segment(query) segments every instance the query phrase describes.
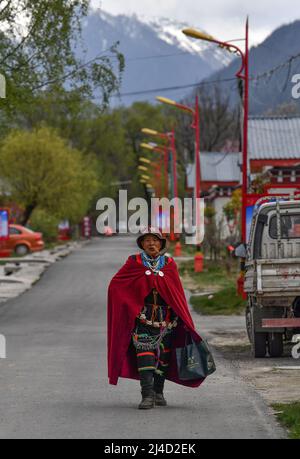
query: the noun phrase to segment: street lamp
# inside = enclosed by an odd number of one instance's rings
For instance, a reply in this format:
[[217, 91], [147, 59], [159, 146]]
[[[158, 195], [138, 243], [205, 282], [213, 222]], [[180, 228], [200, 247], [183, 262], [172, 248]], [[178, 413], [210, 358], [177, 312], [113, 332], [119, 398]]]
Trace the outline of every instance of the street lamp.
[[152, 163], [149, 159], [142, 157], [141, 158], [140, 156], [139, 161], [145, 164], [151, 165]]
[[[140, 157], [139, 160], [140, 164], [141, 163], [138, 167], [138, 169], [141, 173], [145, 172], [144, 173], [149, 171], [149, 168], [144, 165], [156, 167], [155, 166], [149, 159], [142, 157]], [[154, 189], [152, 183], [149, 183], [149, 180], [141, 177], [139, 181], [139, 183], [143, 185], [145, 189], [146, 194], [151, 193], [153, 193]]]
[[[141, 133], [151, 136], [160, 138], [169, 142], [168, 147], [161, 146], [165, 149], [165, 163], [166, 171], [168, 168], [168, 158], [167, 156], [169, 151], [171, 152], [173, 164], [173, 183], [174, 191], [173, 189], [174, 198], [178, 198], [178, 190], [177, 167], [177, 157], [175, 141], [175, 133], [174, 131], [166, 133], [161, 133], [155, 130], [144, 128]], [[165, 179], [168, 181], [168, 178]], [[168, 193], [165, 195], [168, 196]], [[168, 176], [168, 171], [167, 174]]]
[[140, 131], [143, 133], [147, 135], [157, 136], [159, 135], [163, 135], [164, 137], [164, 134], [160, 134], [158, 131], [146, 128], [144, 128]]
[[[165, 195], [167, 199], [169, 196], [169, 177], [168, 173], [169, 153], [170, 147], [174, 156], [174, 151], [173, 145], [168, 147], [163, 145], [158, 146], [157, 144], [148, 143], [141, 143], [141, 147], [150, 151], [159, 153], [164, 156], [165, 170], [165, 176], [164, 180], [165, 186]], [[141, 131], [145, 134], [163, 138], [170, 140], [169, 136], [166, 134], [161, 134], [156, 131], [148, 129], [144, 129]], [[174, 182], [175, 184], [174, 189], [176, 194], [175, 195], [177, 198], [177, 176], [176, 159], [173, 155], [175, 166], [175, 177]], [[178, 203], [176, 199], [174, 212], [175, 214], [175, 220], [177, 223], [178, 207]], [[174, 230], [171, 234], [171, 240], [175, 240]], [[159, 220], [161, 219], [161, 215], [159, 210], [158, 215]], [[174, 144], [175, 147], [175, 141]]]
[[200, 130], [199, 107], [199, 100], [197, 95], [196, 100], [195, 109], [182, 104], [176, 102], [170, 99], [163, 97], [155, 97], [160, 102], [181, 110], [190, 114], [193, 116], [193, 122], [192, 127], [195, 131], [195, 155], [196, 175], [195, 194], [195, 198], [201, 198], [201, 174], [200, 155], [199, 157], [200, 151]]
[[[156, 148], [150, 144], [146, 144], [145, 143], [141, 144], [141, 147], [153, 151], [155, 151], [164, 155], [165, 165], [165, 176], [164, 180], [165, 184], [165, 193], [167, 199], [169, 192], [169, 170], [168, 172], [169, 166], [169, 153], [167, 148], [163, 146], [159, 146], [161, 147], [155, 145]], [[144, 134], [151, 132], [156, 132], [149, 129], [142, 129], [142, 133]]]
[[[200, 223], [199, 219], [200, 217], [198, 209], [198, 202], [197, 200], [201, 198], [201, 175], [200, 152], [200, 127], [199, 104], [199, 99], [197, 95], [194, 109], [188, 106], [178, 103], [173, 100], [160, 96], [155, 98], [162, 103], [173, 107], [185, 112], [193, 116], [193, 122], [191, 127], [195, 130], [195, 166], [196, 170], [195, 185], [195, 191], [196, 215], [196, 224], [197, 232], [200, 227]], [[195, 256], [202, 260], [201, 261], [199, 270], [202, 271], [203, 263], [203, 256], [200, 252], [200, 246], [199, 249], [199, 254]], [[198, 271], [198, 268], [195, 269]], [[196, 267], [196, 260], [195, 265]]]
[[168, 196], [168, 151], [166, 147], [160, 147], [158, 146], [145, 143], [141, 143], [140, 147], [150, 151], [159, 153], [163, 155], [165, 160], [165, 176], [164, 180], [165, 186], [165, 194], [167, 198]]
[[149, 169], [147, 167], [143, 166], [138, 166], [138, 170], [145, 171], [146, 173]]
[[139, 182], [144, 185], [146, 185], [147, 188], [151, 187], [152, 189], [153, 187], [152, 183], [149, 183], [149, 181], [144, 179], [141, 179]]
[[242, 239], [244, 243], [247, 243], [247, 231], [246, 212], [248, 189], [248, 129], [249, 107], [249, 21], [247, 17], [246, 26], [246, 48], [244, 52], [234, 44], [220, 41], [205, 33], [194, 29], [189, 28], [182, 30], [184, 34], [192, 38], [199, 39], [218, 44], [220, 47], [237, 54], [241, 57], [242, 63], [240, 68], [236, 74], [237, 78], [241, 79], [244, 83], [245, 87], [244, 92], [244, 115], [243, 138], [243, 177], [242, 194], [243, 198], [242, 207]]
[[189, 107], [182, 104], [176, 102], [168, 98], [162, 97], [161, 96], [155, 98], [160, 102], [171, 106], [182, 110], [190, 113], [194, 114], [194, 110]]
[[[157, 178], [158, 182], [158, 186], [157, 191], [158, 196], [161, 196], [162, 192], [161, 184], [160, 183], [162, 179], [161, 168], [162, 170], [162, 164], [158, 165], [153, 163], [145, 158], [142, 158], [144, 163], [146, 161], [148, 162], [146, 163], [154, 166], [156, 170], [155, 174]], [[142, 143], [140, 146], [145, 149], [153, 151], [154, 147], [148, 144]], [[143, 170], [144, 169], [139, 169], [143, 167], [144, 166], [139, 166], [138, 168], [139, 170]], [[149, 168], [145, 168], [147, 169], [148, 172], [149, 170]]]

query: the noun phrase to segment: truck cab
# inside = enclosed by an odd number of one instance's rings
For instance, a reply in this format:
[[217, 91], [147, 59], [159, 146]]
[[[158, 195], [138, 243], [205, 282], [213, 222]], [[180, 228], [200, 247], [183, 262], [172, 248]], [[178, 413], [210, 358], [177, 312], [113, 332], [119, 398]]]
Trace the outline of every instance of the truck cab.
[[260, 204], [258, 201], [253, 217], [247, 253], [245, 281], [245, 291], [248, 296], [248, 304], [246, 312], [246, 322], [248, 335], [251, 343], [254, 357], [263, 359], [267, 354], [271, 357], [279, 357], [283, 354], [284, 342], [291, 340], [294, 334], [299, 332], [300, 328], [300, 201], [294, 200], [276, 199], [272, 198], [269, 202]]

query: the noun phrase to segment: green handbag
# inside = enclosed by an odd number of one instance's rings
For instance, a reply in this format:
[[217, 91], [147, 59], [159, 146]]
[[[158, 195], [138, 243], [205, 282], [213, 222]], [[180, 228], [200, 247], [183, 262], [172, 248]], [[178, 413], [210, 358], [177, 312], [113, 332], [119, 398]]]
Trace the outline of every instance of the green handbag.
[[216, 370], [216, 366], [212, 354], [206, 341], [204, 339], [200, 342], [196, 343], [190, 335], [191, 340], [191, 344], [186, 344], [185, 347], [176, 349], [177, 364], [178, 370], [178, 375], [180, 380], [184, 381], [188, 381], [200, 379], [204, 379], [208, 376], [212, 375]]

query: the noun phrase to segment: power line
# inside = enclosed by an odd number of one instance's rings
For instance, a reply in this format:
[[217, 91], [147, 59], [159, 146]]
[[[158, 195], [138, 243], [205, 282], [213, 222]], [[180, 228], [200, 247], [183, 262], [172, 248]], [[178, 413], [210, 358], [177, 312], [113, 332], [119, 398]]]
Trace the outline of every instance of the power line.
[[[191, 84], [174, 86], [157, 88], [153, 89], [145, 90], [123, 93], [117, 95], [113, 95], [113, 97], [127, 97], [143, 95], [151, 94], [161, 92], [175, 91], [183, 89], [188, 89], [195, 88], [207, 85], [228, 82], [236, 80], [236, 76], [232, 78], [222, 79], [210, 81], [205, 81]], [[250, 82], [257, 82], [264, 78], [271, 78], [274, 73], [278, 71], [287, 66], [290, 68], [293, 61], [300, 58], [300, 52], [298, 55], [292, 56], [286, 61], [271, 69], [256, 76], [250, 78]]]
[[[130, 97], [142, 95], [147, 95], [161, 92], [177, 91], [183, 89], [190, 89], [215, 84], [235, 81], [236, 77], [233, 78], [221, 79], [210, 81], [204, 81], [197, 83], [182, 85], [149, 89], [150, 90], [144, 90], [111, 95], [115, 98]], [[106, 52], [111, 51], [111, 47], [95, 57], [72, 71], [61, 77], [47, 82], [48, 83], [41, 84], [34, 88], [33, 90], [40, 89], [46, 85], [67, 81], [75, 75], [82, 69], [87, 67], [98, 60], [102, 59]], [[292, 62], [300, 57], [300, 52], [299, 54], [292, 56], [286, 61], [267, 71], [266, 71], [259, 75], [250, 78], [250, 82], [257, 82], [264, 78], [270, 78], [278, 71], [287, 66], [291, 68]], [[181, 53], [177, 53], [166, 55], [157, 55], [141, 57], [131, 58], [127, 59], [132, 61], [136, 60], [140, 60], [169, 57], [177, 55], [190, 54], [183, 52]], [[116, 56], [108, 56], [111, 58], [116, 58]]]
[[100, 61], [104, 62], [106, 58], [111, 58], [116, 56], [110, 56], [105, 55], [106, 52], [110, 52], [112, 48], [110, 48], [97, 55], [93, 58], [86, 62], [81, 64], [73, 70], [72, 70], [68, 73], [62, 76], [57, 78], [53, 78], [53, 79], [46, 82], [41, 83], [33, 88], [31, 89], [34, 91], [41, 89], [48, 85], [57, 84], [55, 83], [65, 82], [69, 80], [79, 73], [82, 69], [88, 68], [92, 64], [98, 61]]
[[300, 58], [300, 53], [292, 56], [286, 61], [269, 70], [266, 71], [259, 75], [258, 75], [255, 77], [250, 78], [251, 81], [257, 81], [260, 79], [265, 78], [269, 78], [276, 72], [287, 66], [290, 68], [291, 65], [293, 61]]
[[211, 81], [206, 81], [198, 83], [183, 85], [174, 86], [159, 88], [140, 91], [124, 93], [122, 93], [118, 95], [114, 95], [113, 97], [126, 97], [140, 95], [144, 95], [151, 94], [159, 92], [173, 91], [183, 89], [196, 88], [205, 85], [218, 83], [223, 82], [228, 82], [236, 80], [236, 78], [229, 78], [227, 79]]

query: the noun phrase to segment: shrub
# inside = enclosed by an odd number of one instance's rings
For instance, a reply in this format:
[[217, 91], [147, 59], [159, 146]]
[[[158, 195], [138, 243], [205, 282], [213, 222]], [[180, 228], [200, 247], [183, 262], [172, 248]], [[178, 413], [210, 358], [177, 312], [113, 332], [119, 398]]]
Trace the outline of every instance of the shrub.
[[57, 240], [58, 234], [58, 226], [59, 222], [58, 218], [51, 215], [45, 211], [41, 209], [36, 209], [33, 213], [28, 225], [34, 231], [43, 233], [43, 237], [46, 242], [53, 242]]

